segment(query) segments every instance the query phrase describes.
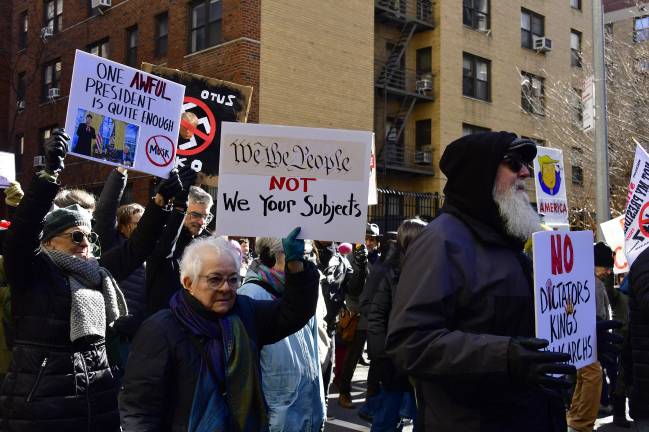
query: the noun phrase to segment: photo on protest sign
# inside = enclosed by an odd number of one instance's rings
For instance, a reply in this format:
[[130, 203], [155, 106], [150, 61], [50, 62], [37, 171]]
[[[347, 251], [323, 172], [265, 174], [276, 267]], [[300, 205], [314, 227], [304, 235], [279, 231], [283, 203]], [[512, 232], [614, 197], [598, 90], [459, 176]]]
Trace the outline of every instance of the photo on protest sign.
[[9, 187], [11, 183], [16, 180], [15, 167], [15, 155], [12, 153], [4, 152], [0, 152], [0, 189], [3, 189]]
[[614, 263], [614, 274], [619, 274], [629, 272], [629, 265], [625, 255], [624, 242], [624, 215], [621, 216], [603, 223], [600, 225], [605, 241], [614, 252], [615, 256]]
[[373, 132], [250, 124], [223, 122], [222, 132], [217, 207], [216, 233], [220, 235], [285, 237], [296, 225], [302, 227], [301, 238], [362, 243], [366, 234], [370, 150], [373, 139]]
[[534, 161], [534, 177], [535, 183], [538, 213], [543, 216], [543, 222], [550, 226], [564, 226], [569, 224], [568, 219], [568, 209], [566, 189], [566, 182], [562, 151], [558, 149], [547, 148], [539, 146], [537, 149], [537, 155]]
[[533, 234], [533, 255], [536, 337], [549, 340], [549, 351], [568, 353], [571, 357], [569, 363], [579, 368], [589, 365], [597, 360], [596, 319], [596, 291], [594, 273], [593, 235], [591, 231], [544, 231]]
[[184, 86], [142, 71], [82, 51], [76, 50], [75, 60], [68, 102], [65, 131], [73, 139], [70, 154], [105, 164], [120, 166], [166, 178], [174, 164], [184, 91]]
[[629, 267], [631, 266], [640, 253], [649, 246], [649, 155], [638, 143], [636, 150], [628, 191], [627, 205], [624, 217], [624, 226], [625, 252]]
[[254, 88], [233, 83], [147, 63], [143, 63], [142, 69], [155, 75], [185, 85], [185, 92], [176, 159], [177, 166], [190, 166], [196, 171], [201, 173], [201, 183], [211, 186], [216, 186], [219, 166], [219, 157], [221, 133], [221, 123], [225, 121], [246, 123]]
[[139, 126], [79, 108], [75, 128], [75, 133], [72, 137], [71, 151], [76, 154], [82, 154], [93, 158], [115, 163], [127, 167], [132, 167], [134, 163], [134, 156], [137, 150], [137, 139], [139, 131]]

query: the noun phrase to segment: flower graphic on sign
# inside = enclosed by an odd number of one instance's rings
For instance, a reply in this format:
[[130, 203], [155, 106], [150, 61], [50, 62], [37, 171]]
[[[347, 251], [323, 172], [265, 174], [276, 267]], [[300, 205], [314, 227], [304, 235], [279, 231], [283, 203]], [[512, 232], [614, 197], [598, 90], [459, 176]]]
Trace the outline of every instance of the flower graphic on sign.
[[538, 174], [539, 184], [544, 192], [550, 195], [555, 195], [559, 193], [561, 182], [561, 173], [559, 165], [558, 166], [559, 161], [553, 159], [547, 155], [543, 155], [538, 158], [538, 162], [540, 167], [540, 171]]

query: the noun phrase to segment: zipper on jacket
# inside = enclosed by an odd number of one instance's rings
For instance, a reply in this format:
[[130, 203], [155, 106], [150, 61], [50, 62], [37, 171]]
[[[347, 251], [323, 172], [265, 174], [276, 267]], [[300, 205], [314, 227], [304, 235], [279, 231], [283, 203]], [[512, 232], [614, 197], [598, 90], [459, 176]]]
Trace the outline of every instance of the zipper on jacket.
[[46, 356], [43, 360], [42, 362], [34, 384], [26, 399], [26, 402], [31, 402], [31, 401], [36, 390], [42, 377], [44, 371], [48, 361], [48, 357]]

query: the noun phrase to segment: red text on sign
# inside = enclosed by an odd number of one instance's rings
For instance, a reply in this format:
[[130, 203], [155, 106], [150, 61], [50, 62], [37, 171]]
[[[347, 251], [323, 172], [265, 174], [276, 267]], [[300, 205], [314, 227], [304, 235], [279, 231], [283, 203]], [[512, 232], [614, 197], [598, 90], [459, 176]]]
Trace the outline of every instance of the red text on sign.
[[551, 246], [551, 269], [553, 275], [561, 274], [565, 272], [570, 274], [574, 263], [574, 255], [573, 246], [570, 237], [566, 236], [565, 237], [560, 234], [552, 235], [550, 240]]
[[279, 189], [280, 190], [285, 189], [289, 191], [297, 191], [300, 187], [300, 183], [302, 183], [303, 189], [304, 192], [308, 192], [308, 182], [318, 180], [315, 178], [306, 178], [286, 177], [282, 176], [280, 177], [272, 176], [270, 180], [269, 190]]

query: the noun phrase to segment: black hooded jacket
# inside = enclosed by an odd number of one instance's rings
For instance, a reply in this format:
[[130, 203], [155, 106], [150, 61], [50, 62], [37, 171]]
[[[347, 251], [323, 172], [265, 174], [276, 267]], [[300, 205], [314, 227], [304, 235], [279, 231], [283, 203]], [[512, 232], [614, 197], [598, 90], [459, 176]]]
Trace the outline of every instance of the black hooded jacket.
[[446, 199], [442, 214], [430, 223], [408, 249], [395, 294], [389, 321], [386, 350], [398, 369], [414, 379], [417, 398], [421, 403], [418, 415], [419, 430], [479, 432], [494, 431], [566, 431], [565, 411], [561, 400], [511, 380], [508, 373], [508, 351], [511, 338], [517, 336], [534, 336], [534, 305], [530, 263], [522, 252], [522, 242], [505, 234], [502, 221], [492, 195], [497, 169], [515, 136], [509, 133], [499, 132], [466, 136], [450, 144], [441, 159], [440, 166], [449, 179], [445, 189]]

